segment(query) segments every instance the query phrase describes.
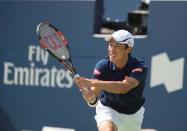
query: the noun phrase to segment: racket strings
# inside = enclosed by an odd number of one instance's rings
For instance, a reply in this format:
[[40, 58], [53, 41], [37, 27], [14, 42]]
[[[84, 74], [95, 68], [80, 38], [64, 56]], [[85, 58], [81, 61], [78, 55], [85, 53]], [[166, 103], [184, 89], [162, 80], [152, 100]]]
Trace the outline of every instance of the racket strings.
[[[49, 40], [49, 45], [53, 44], [54, 46], [55, 44], [55, 48], [52, 48], [52, 52], [54, 53], [59, 57], [64, 60], [69, 59], [69, 52], [66, 47], [60, 39], [59, 36], [58, 37], [55, 33], [51, 38], [50, 42]], [[53, 43], [50, 43], [51, 42]]]
[[41, 22], [37, 27], [37, 34], [38, 34], [41, 46], [43, 48], [49, 52], [52, 56], [56, 58], [70, 70], [74, 75], [77, 74], [77, 73], [74, 67], [72, 61], [71, 63], [71, 59], [70, 52], [68, 47], [68, 43], [67, 41], [61, 32], [58, 31], [55, 27], [50, 24], [46, 22]]
[[66, 47], [65, 43], [63, 43], [63, 41], [57, 33], [53, 28], [49, 28], [49, 26], [47, 25], [45, 25], [41, 27], [40, 30], [40, 34], [43, 41], [48, 45], [47, 48], [49, 50], [53, 53], [54, 53], [54, 55], [60, 59], [65, 60], [69, 59], [70, 55], [69, 52]]

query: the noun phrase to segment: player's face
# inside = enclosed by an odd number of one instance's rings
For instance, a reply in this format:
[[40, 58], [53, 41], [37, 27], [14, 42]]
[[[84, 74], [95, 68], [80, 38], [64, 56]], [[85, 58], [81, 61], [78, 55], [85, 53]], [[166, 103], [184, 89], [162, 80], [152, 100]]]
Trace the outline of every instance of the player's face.
[[121, 63], [126, 59], [128, 58], [129, 50], [128, 48], [125, 48], [125, 45], [116, 43], [117, 42], [113, 39], [112, 39], [107, 43], [109, 44], [108, 47], [108, 54], [111, 62], [112, 62], [117, 65], [120, 63]]

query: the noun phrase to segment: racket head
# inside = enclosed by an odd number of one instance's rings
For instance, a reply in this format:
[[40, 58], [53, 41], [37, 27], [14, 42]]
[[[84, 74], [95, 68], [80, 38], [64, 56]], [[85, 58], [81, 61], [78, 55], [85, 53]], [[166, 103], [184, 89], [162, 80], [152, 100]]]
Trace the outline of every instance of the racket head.
[[53, 57], [57, 58], [60, 62], [64, 64], [64, 66], [70, 70], [74, 75], [77, 74], [77, 73], [71, 61], [71, 57], [68, 45], [68, 41], [67, 40], [61, 32], [55, 27], [48, 22], [41, 22], [37, 27], [36, 31], [39, 38], [39, 40], [41, 47], [49, 52]]
[[38, 35], [41, 47], [45, 49], [55, 57], [60, 60], [65, 61], [70, 59], [70, 53], [68, 49], [68, 44], [67, 40], [64, 36], [59, 30], [49, 23], [47, 22], [42, 22], [37, 26], [37, 30], [36, 31]]

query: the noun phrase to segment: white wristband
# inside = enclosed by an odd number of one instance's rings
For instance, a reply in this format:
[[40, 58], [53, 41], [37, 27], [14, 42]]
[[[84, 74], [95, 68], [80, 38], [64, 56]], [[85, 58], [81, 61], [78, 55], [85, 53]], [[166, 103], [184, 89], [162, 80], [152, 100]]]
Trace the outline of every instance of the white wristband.
[[88, 102], [87, 103], [89, 107], [96, 107], [96, 106], [98, 103], [97, 96], [96, 99], [94, 103], [92, 104]]

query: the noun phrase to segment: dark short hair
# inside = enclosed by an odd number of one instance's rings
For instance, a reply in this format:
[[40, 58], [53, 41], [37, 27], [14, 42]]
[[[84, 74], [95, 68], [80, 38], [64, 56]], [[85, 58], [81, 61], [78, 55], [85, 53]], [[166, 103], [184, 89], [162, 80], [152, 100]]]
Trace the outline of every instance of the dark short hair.
[[125, 44], [125, 49], [129, 48], [129, 45], [127, 44]]

